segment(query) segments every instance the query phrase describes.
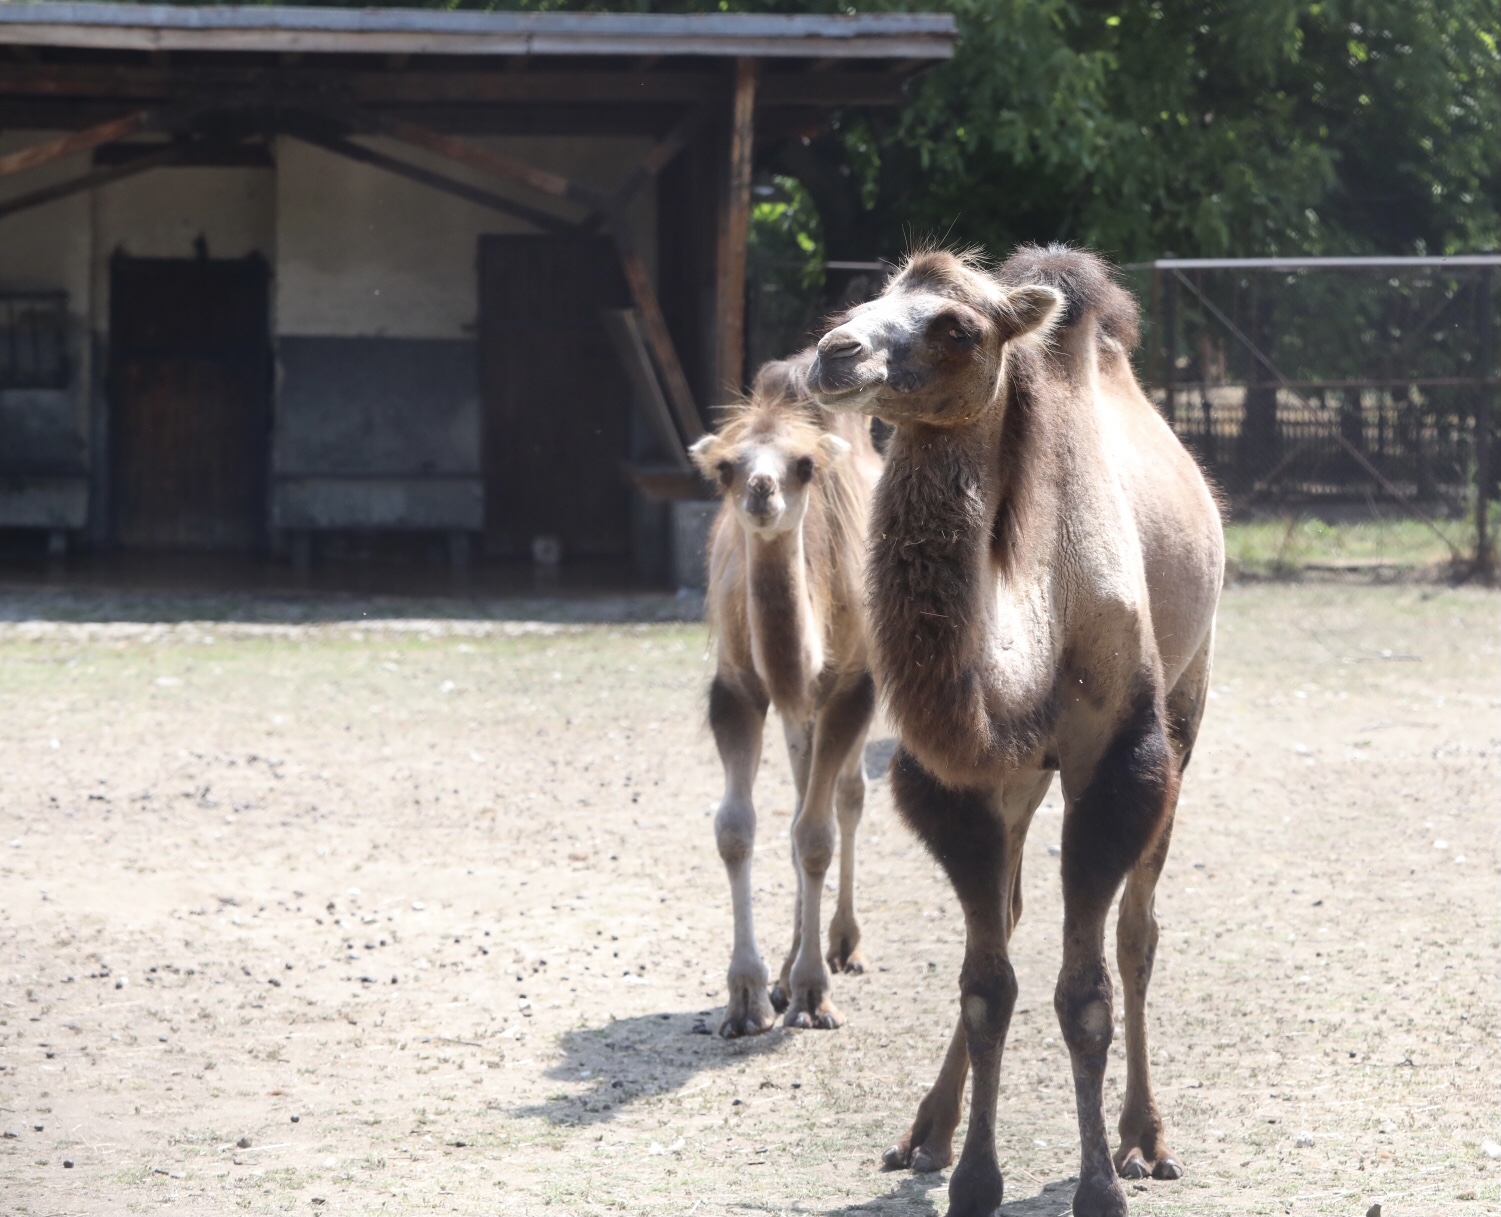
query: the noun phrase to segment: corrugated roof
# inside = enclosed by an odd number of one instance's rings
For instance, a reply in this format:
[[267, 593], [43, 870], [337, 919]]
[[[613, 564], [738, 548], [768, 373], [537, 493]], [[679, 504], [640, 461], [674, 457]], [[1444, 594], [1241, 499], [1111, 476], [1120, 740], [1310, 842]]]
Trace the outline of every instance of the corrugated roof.
[[0, 43], [99, 49], [337, 53], [503, 55], [648, 55], [937, 59], [951, 58], [957, 33], [952, 15], [933, 13], [886, 13], [845, 16], [717, 13], [688, 15], [445, 11], [433, 9], [374, 9], [249, 6], [193, 6], [55, 2], [29, 3], [0, 1]]

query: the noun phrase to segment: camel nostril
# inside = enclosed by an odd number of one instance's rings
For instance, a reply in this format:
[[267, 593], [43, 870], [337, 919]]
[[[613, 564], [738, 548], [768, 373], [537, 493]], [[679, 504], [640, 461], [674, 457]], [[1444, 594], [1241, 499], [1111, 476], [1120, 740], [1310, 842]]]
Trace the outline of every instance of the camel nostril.
[[854, 358], [866, 352], [867, 348], [864, 342], [852, 335], [840, 335], [837, 331], [826, 336], [818, 345], [818, 356], [826, 360]]

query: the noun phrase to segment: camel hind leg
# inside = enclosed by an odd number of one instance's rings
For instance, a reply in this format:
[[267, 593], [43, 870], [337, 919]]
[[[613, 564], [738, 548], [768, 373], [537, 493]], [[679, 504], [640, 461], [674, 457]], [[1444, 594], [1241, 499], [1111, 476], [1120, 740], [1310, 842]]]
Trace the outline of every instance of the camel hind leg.
[[[1154, 891], [1167, 857], [1178, 791], [1174, 784], [1165, 824], [1154, 846], [1128, 874], [1120, 906], [1117, 930], [1117, 960], [1122, 979], [1127, 1067], [1127, 1083], [1119, 1125], [1120, 1147], [1113, 1158], [1117, 1173], [1126, 1178], [1176, 1179], [1182, 1176], [1182, 1165], [1167, 1148], [1162, 1120], [1151, 1087], [1145, 1006], [1158, 940], [1158, 927], [1154, 907]], [[1211, 637], [1204, 644], [1167, 698], [1168, 737], [1180, 778], [1194, 745], [1207, 694], [1210, 671]]]
[[860, 949], [861, 931], [855, 911], [856, 835], [862, 817], [866, 790], [864, 767], [865, 732], [854, 741], [835, 787], [835, 804], [840, 836], [840, 870], [836, 910], [829, 927], [826, 959], [831, 971], [860, 974], [866, 970], [868, 963]]

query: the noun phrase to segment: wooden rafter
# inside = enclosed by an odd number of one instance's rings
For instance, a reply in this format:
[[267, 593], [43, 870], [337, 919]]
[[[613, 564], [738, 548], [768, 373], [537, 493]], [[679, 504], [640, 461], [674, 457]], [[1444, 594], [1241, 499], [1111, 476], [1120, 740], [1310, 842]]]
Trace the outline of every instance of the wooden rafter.
[[612, 194], [548, 171], [544, 171], [462, 139], [437, 132], [410, 122], [391, 120], [366, 112], [337, 107], [328, 112], [357, 129], [381, 134], [467, 166], [528, 187], [548, 196], [600, 210], [604, 217], [604, 225], [617, 247], [626, 281], [641, 319], [642, 330], [661, 373], [664, 387], [686, 441], [691, 444], [705, 430], [654, 287], [634, 243], [630, 228]]
[[98, 124], [84, 130], [67, 134], [0, 157], [0, 177], [5, 177], [50, 163], [122, 139], [143, 129], [147, 124], [150, 114], [149, 110], [138, 112]]
[[314, 128], [292, 123], [283, 128], [286, 135], [340, 156], [372, 166], [419, 183], [433, 189], [519, 219], [545, 231], [562, 234], [576, 231], [575, 224], [519, 202], [400, 159], [341, 137], [321, 132]]
[[85, 191], [93, 189], [183, 159], [187, 146], [177, 143], [163, 144], [158, 151], [150, 152], [123, 164], [97, 168], [76, 177], [0, 202], [0, 219]]

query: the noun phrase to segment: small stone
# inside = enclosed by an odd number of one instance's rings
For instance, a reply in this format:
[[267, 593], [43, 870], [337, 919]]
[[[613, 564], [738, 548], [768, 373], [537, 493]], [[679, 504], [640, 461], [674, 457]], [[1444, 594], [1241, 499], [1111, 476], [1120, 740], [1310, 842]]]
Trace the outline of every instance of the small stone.
[[242, 1136], [236, 1143], [237, 1147], [243, 1149], [247, 1149], [251, 1147], [251, 1139], [247, 1136]]
[[39, 1133], [44, 1131], [44, 1124], [38, 1123], [33, 1125], [34, 1131]]
[[1382, 1206], [1378, 1203], [1374, 1203], [1367, 1209], [1365, 1217], [1381, 1217], [1382, 1213]]
[[62, 1164], [65, 1169], [71, 1169], [75, 1166], [73, 1160], [69, 1159], [64, 1159]]
[[1314, 1138], [1312, 1133], [1304, 1131], [1296, 1135], [1295, 1140], [1295, 1146], [1304, 1148], [1314, 1146]]
[[1483, 1154], [1490, 1159], [1501, 1159], [1501, 1143], [1491, 1140], [1486, 1140], [1482, 1142], [1481, 1149]]
[[300, 1114], [292, 1114], [290, 1117], [290, 1121], [295, 1124], [300, 1121]]
[[19, 1139], [19, 1133], [12, 1129], [5, 1129], [2, 1135], [4, 1139]]

